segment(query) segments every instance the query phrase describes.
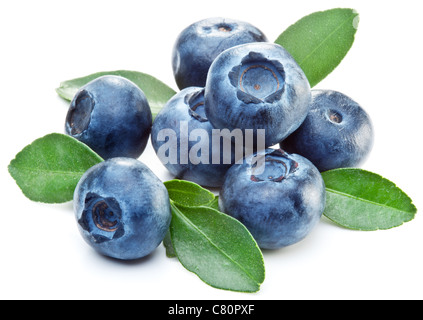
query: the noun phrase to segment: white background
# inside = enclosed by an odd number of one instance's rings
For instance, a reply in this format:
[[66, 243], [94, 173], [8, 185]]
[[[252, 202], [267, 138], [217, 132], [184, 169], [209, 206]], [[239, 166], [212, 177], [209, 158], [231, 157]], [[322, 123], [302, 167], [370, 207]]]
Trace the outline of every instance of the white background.
[[[422, 41], [422, 25], [420, 1], [232, 1], [107, 1], [74, 0], [70, 1], [1, 1], [0, 8], [0, 62], [1, 146], [0, 181], [1, 185], [0, 278], [0, 298], [5, 299], [423, 299], [423, 218], [419, 212], [414, 220], [400, 227], [386, 231], [366, 232], [351, 231], [334, 225], [325, 218], [304, 241], [285, 249], [264, 252], [266, 279], [258, 293], [252, 294], [237, 293], [211, 288], [185, 269], [177, 260], [166, 258], [163, 246], [141, 261], [123, 263], [98, 255], [80, 237], [73, 214], [72, 203], [49, 205], [32, 202], [25, 198], [7, 171], [7, 165], [21, 149], [34, 140], [52, 132], [63, 132], [68, 104], [56, 94], [55, 89], [62, 81], [100, 71], [127, 69], [149, 73], [176, 89], [171, 68], [171, 50], [178, 33], [189, 24], [206, 17], [221, 16], [247, 21], [259, 27], [272, 42], [291, 24], [307, 14], [336, 7], [349, 7], [357, 9], [361, 18], [354, 45], [339, 67], [316, 87], [341, 91], [358, 101], [372, 117], [376, 134], [374, 148], [363, 168], [380, 174], [393, 181], [411, 197], [418, 209], [423, 207], [421, 184], [423, 180], [420, 150], [422, 146], [422, 52], [419, 46]], [[171, 179], [149, 145], [141, 158], [162, 180]]]

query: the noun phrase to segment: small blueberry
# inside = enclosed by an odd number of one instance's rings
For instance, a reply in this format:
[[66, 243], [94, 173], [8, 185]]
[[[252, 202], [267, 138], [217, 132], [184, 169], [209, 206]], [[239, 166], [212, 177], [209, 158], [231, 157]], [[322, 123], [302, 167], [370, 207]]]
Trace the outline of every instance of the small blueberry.
[[125, 157], [138, 158], [145, 149], [151, 131], [152, 121], [152, 114], [147, 99], [141, 89], [133, 83], [125, 78], [117, 76], [102, 76], [88, 83], [77, 92], [71, 103], [67, 114], [65, 128], [67, 134], [88, 145], [104, 159], [116, 157]]
[[170, 224], [171, 218], [170, 203], [167, 189], [148, 167], [136, 159], [128, 158], [113, 158], [100, 163], [92, 167], [83, 175], [75, 190], [74, 197], [74, 210], [79, 230], [85, 241], [101, 254], [118, 259], [127, 260], [137, 259], [145, 256], [154, 251], [164, 238]]
[[221, 211], [237, 219], [246, 226], [262, 249], [276, 249], [294, 244], [305, 238], [319, 221], [325, 207], [326, 195], [325, 184], [319, 172], [311, 162], [304, 157], [294, 154], [289, 154], [279, 149], [267, 148], [247, 157], [242, 165], [235, 164], [229, 169], [226, 175], [225, 180], [220, 192], [219, 205]]
[[[231, 150], [226, 154], [224, 148], [224, 140], [215, 138], [212, 126], [205, 115], [204, 96], [204, 88], [198, 87], [189, 87], [182, 90], [169, 100], [156, 117], [153, 124], [151, 136], [152, 145], [159, 158], [166, 168], [177, 178], [191, 181], [207, 187], [220, 187], [223, 182], [224, 175], [231, 165], [235, 162], [232, 149], [232, 143], [228, 143]], [[213, 158], [215, 152], [217, 159]]]
[[181, 89], [191, 86], [205, 87], [207, 73], [210, 66], [219, 53], [231, 47], [241, 44], [253, 42], [263, 42], [267, 41], [266, 36], [258, 29], [247, 22], [219, 17], [220, 18], [209, 18], [194, 23], [183, 30], [178, 37], [174, 46], [172, 56], [172, 65], [175, 78], [177, 85]]
[[345, 167], [355, 167], [363, 163], [372, 149], [374, 136], [372, 123], [370, 117], [362, 107], [356, 102], [342, 93], [330, 90], [312, 90], [312, 98], [311, 109], [302, 125], [292, 134], [281, 143], [281, 147], [286, 151], [300, 154], [312, 161], [317, 168], [321, 171]]

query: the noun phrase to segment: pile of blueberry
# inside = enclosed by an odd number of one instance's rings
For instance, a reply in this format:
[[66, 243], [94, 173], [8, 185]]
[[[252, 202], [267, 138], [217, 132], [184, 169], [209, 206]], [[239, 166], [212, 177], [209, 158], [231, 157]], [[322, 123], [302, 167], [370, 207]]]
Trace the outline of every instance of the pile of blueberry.
[[71, 103], [66, 120], [66, 132], [89, 146], [106, 160], [87, 171], [77, 186], [74, 197], [75, 210], [79, 228], [86, 241], [103, 254], [120, 259], [135, 259], [148, 255], [160, 244], [169, 228], [171, 217], [168, 193], [162, 182], [143, 164], [136, 159], [142, 154], [150, 136], [153, 147], [159, 159], [176, 178], [190, 180], [203, 186], [220, 188], [219, 206], [221, 211], [236, 218], [247, 227], [261, 248], [274, 249], [294, 244], [304, 238], [321, 218], [325, 205], [325, 184], [319, 172], [337, 168], [358, 166], [370, 152], [373, 140], [373, 131], [370, 117], [358, 104], [342, 93], [326, 90], [311, 90], [306, 76], [292, 56], [280, 45], [269, 42], [261, 31], [248, 23], [229, 19], [213, 18], [194, 23], [181, 32], [175, 44], [172, 57], [173, 72], [180, 91], [169, 100], [153, 121], [149, 104], [142, 90], [127, 79], [115, 76], [104, 76], [92, 81], [80, 89]]

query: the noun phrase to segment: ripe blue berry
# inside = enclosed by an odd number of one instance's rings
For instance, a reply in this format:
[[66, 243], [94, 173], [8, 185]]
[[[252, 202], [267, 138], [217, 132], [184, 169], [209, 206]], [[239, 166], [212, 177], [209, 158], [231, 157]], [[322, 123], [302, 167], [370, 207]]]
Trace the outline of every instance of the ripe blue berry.
[[304, 73], [289, 53], [282, 47], [276, 44], [268, 43], [251, 43], [234, 47], [226, 50], [217, 57], [210, 68], [205, 89], [205, 104], [207, 117], [215, 128], [232, 130], [237, 129], [245, 130], [253, 129], [257, 135], [259, 130], [265, 130], [265, 147], [274, 145], [278, 143], [299, 127], [309, 111], [310, 95], [310, 86]]
[[170, 224], [171, 219], [170, 204], [167, 190], [164, 185], [147, 166], [135, 159], [129, 158], [113, 158], [96, 165], [87, 171], [78, 183], [74, 195], [74, 210], [79, 230], [85, 241], [101, 254], [118, 259], [127, 260], [137, 259], [145, 256], [154, 251], [164, 238]]
[[289, 152], [297, 153], [309, 159], [321, 171], [345, 167], [355, 167], [360, 165], [366, 158], [372, 149], [374, 136], [372, 123], [370, 117], [360, 105], [347, 96], [339, 92], [328, 90], [312, 90], [312, 98], [311, 109], [304, 122], [296, 131], [281, 143], [281, 147], [285, 150]]
[[224, 18], [209, 18], [194, 23], [183, 30], [178, 37], [174, 46], [172, 56], [172, 63], [175, 79], [179, 89], [181, 89], [192, 86], [204, 87], [206, 82], [207, 73], [212, 62], [221, 52], [231, 47], [241, 44], [253, 42], [262, 42], [267, 41], [266, 36], [257, 28], [246, 22]]
[[67, 134], [88, 145], [104, 159], [116, 157], [125, 157], [138, 158], [145, 149], [151, 131], [152, 121], [152, 114], [147, 100], [141, 89], [133, 83], [125, 78], [116, 76], [103, 76], [92, 81], [84, 86], [77, 92], [70, 105], [66, 119], [65, 129]]
[[[224, 175], [231, 165], [235, 162], [232, 150], [232, 144], [228, 141], [231, 148], [226, 155], [224, 151], [224, 141], [215, 138], [213, 134], [213, 128], [206, 116], [204, 102], [204, 88], [196, 87], [189, 87], [182, 90], [169, 100], [155, 118], [152, 129], [151, 139], [154, 150], [163, 164], [176, 178], [190, 180], [203, 186], [212, 187], [219, 187], [223, 184]], [[217, 160], [212, 156], [217, 153]]]
[[324, 182], [319, 172], [311, 162], [301, 156], [294, 154], [289, 154], [281, 150], [266, 149], [246, 158], [242, 165], [235, 164], [227, 172], [224, 183], [220, 191], [219, 204], [221, 211], [237, 219], [247, 227], [261, 248], [266, 249], [276, 249], [294, 244], [303, 239], [308, 235], [320, 219], [325, 206], [326, 194]]

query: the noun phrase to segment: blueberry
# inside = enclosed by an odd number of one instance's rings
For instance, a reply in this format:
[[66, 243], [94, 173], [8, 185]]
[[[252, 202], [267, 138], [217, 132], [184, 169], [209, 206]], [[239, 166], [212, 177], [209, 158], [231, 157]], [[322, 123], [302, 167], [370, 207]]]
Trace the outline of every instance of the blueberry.
[[247, 227], [261, 248], [266, 249], [275, 249], [291, 245], [298, 242], [307, 236], [320, 219], [325, 206], [326, 195], [324, 182], [319, 172], [312, 163], [305, 158], [295, 154], [289, 154], [279, 149], [272, 149], [268, 148], [246, 158], [242, 165], [236, 164], [229, 169], [226, 175], [225, 180], [220, 192], [219, 202], [220, 210], [237, 219]]
[[118, 259], [129, 260], [140, 258], [150, 254], [162, 241], [170, 225], [171, 215], [169, 198], [167, 190], [164, 185], [147, 166], [134, 158], [113, 158], [96, 165], [87, 171], [78, 183], [74, 195], [74, 210], [79, 230], [85, 241], [101, 254]]
[[231, 19], [221, 18], [208, 18], [192, 24], [182, 31], [178, 37], [174, 46], [172, 56], [172, 63], [175, 79], [179, 89], [194, 86], [204, 87], [206, 82], [207, 73], [210, 66], [219, 53], [231, 47], [241, 44], [253, 42], [262, 42], [267, 41], [266, 37], [260, 30], [248, 23]]
[[308, 113], [311, 96], [309, 83], [303, 71], [289, 53], [282, 47], [276, 44], [268, 43], [252, 43], [237, 46], [226, 50], [219, 55], [211, 65], [208, 75], [205, 90], [205, 103], [207, 117], [214, 127], [222, 129], [227, 127], [230, 131], [238, 127], [242, 130], [253, 129], [256, 134], [258, 129], [265, 129], [265, 147], [274, 145], [278, 143], [291, 133], [298, 128]]
[[291, 135], [281, 143], [281, 147], [287, 151], [297, 153], [309, 159], [321, 171], [345, 167], [355, 167], [360, 165], [366, 158], [372, 149], [374, 137], [372, 123], [369, 116], [358, 103], [347, 96], [339, 92], [328, 90], [312, 90], [312, 98], [311, 109], [307, 117], [301, 126]]
[[152, 121], [152, 114], [147, 100], [141, 89], [133, 83], [125, 78], [117, 76], [103, 76], [88, 83], [77, 92], [71, 103], [67, 114], [65, 128], [66, 133], [86, 144], [105, 159], [116, 157], [125, 157], [138, 158], [145, 149], [151, 131]]
[[[205, 115], [204, 96], [204, 88], [198, 87], [189, 87], [182, 90], [169, 100], [156, 117], [153, 124], [151, 137], [152, 145], [159, 158], [168, 170], [175, 176], [180, 179], [189, 180], [207, 187], [220, 187], [223, 182], [224, 175], [234, 161], [232, 149], [232, 144], [229, 142], [230, 151], [226, 154], [224, 149], [224, 142], [220, 139], [214, 139], [213, 134], [213, 128]], [[213, 159], [214, 152], [216, 152], [216, 158]]]

